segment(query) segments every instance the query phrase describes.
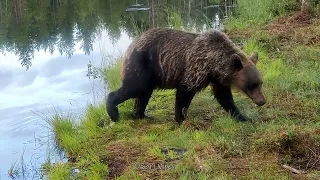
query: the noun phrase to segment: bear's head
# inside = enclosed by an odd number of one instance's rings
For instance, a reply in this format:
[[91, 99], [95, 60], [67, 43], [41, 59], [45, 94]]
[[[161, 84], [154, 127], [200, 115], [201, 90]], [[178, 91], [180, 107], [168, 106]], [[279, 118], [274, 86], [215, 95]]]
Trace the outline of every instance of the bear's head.
[[266, 101], [262, 91], [262, 86], [263, 82], [260, 73], [257, 68], [256, 64], [258, 60], [258, 54], [257, 52], [253, 52], [251, 56], [249, 57], [242, 56], [242, 57], [237, 54], [234, 54], [230, 56], [232, 63], [234, 69], [235, 67], [236, 71], [236, 72], [233, 77], [231, 82], [235, 87], [239, 89], [247, 95], [253, 102], [259, 106], [265, 105]]

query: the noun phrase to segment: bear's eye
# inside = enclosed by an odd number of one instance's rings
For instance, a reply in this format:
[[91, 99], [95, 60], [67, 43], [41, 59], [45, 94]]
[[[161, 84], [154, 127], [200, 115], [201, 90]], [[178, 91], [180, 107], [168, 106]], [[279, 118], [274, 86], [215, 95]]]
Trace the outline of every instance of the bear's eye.
[[259, 84], [257, 83], [253, 83], [251, 84], [250, 84], [248, 88], [250, 89], [248, 90], [253, 90], [259, 86]]

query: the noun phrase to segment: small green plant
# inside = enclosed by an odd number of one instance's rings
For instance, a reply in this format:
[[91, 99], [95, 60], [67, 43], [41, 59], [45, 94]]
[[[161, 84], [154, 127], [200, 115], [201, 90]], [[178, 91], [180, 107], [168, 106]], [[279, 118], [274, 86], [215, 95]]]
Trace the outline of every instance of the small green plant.
[[171, 8], [167, 8], [169, 9], [166, 9], [167, 19], [167, 24], [168, 24], [170, 28], [177, 29], [182, 29], [183, 27], [183, 20], [181, 16], [181, 12], [179, 10]]
[[312, 6], [311, 10], [312, 14], [317, 17], [319, 17], [320, 13], [320, 4], [318, 0], [311, 0], [311, 8]]
[[148, 151], [151, 156], [155, 156], [161, 159], [165, 159], [165, 156], [162, 152], [160, 147], [156, 145], [155, 145], [151, 147], [150, 147]]
[[274, 16], [280, 16], [291, 12], [296, 11], [300, 9], [300, 5], [298, 1], [288, 0], [272, 0], [272, 5], [270, 10]]
[[245, 0], [238, 0], [238, 8], [235, 15], [230, 18], [226, 23], [226, 27], [229, 29], [243, 30], [248, 28], [250, 29], [258, 25], [262, 25], [270, 21], [279, 16], [285, 15], [290, 12], [299, 8], [299, 2], [290, 0], [261, 0], [257, 1]]
[[48, 173], [48, 178], [51, 180], [60, 180], [62, 179], [67, 180], [71, 179], [71, 170], [69, 164], [65, 163], [57, 163], [54, 165], [53, 166]]
[[81, 147], [81, 141], [78, 141], [84, 136], [80, 134], [78, 129], [78, 125], [70, 118], [64, 118], [59, 115], [55, 114], [50, 121], [50, 125], [54, 134], [55, 138], [55, 143], [56, 141], [57, 146], [64, 148], [69, 153], [74, 154], [78, 153]]
[[102, 127], [106, 124], [110, 123], [109, 122], [108, 118], [106, 116], [106, 110], [104, 102], [102, 105], [96, 106], [89, 105], [86, 111], [86, 114], [84, 120], [82, 121], [81, 122], [83, 129], [84, 133], [89, 137], [96, 135], [100, 132], [101, 128]]
[[93, 179], [103, 179], [108, 175], [109, 171], [108, 166], [104, 163], [102, 163], [100, 159], [96, 154], [91, 151], [88, 151], [84, 156], [84, 157], [79, 160], [79, 162], [74, 165], [80, 169], [80, 172], [75, 175], [77, 178], [84, 179], [88, 178]]
[[123, 61], [121, 58], [113, 62], [109, 62], [109, 64], [105, 66], [104, 70], [103, 71], [105, 83], [106, 83], [108, 91], [113, 91], [120, 87], [121, 83], [121, 76], [120, 78], [121, 70], [121, 66]]
[[141, 140], [148, 142], [155, 142], [159, 140], [159, 134], [153, 133], [149, 133], [147, 134], [141, 138], [143, 139]]

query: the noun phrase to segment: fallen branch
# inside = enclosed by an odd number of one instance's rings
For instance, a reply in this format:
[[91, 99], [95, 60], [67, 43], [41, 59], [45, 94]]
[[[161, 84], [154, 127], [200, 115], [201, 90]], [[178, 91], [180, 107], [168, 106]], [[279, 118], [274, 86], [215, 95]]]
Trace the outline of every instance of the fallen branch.
[[293, 172], [293, 173], [300, 174], [306, 173], [306, 172], [296, 169], [287, 165], [283, 165], [282, 167]]

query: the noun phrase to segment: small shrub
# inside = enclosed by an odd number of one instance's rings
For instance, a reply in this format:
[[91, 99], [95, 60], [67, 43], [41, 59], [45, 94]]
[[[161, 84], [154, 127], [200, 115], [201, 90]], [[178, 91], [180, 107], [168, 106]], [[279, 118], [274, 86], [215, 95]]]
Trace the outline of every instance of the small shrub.
[[87, 135], [87, 136], [91, 137], [90, 136], [98, 134], [100, 132], [100, 128], [104, 126], [104, 125], [107, 121], [106, 110], [105, 105], [104, 103], [96, 107], [91, 105], [87, 108], [86, 113], [85, 119], [81, 122], [83, 126], [83, 129]]
[[58, 163], [56, 164], [52, 167], [51, 168], [48, 174], [48, 178], [51, 180], [60, 180], [62, 179], [67, 180], [71, 179], [71, 173], [69, 164], [65, 163]]
[[298, 1], [292, 0], [272, 0], [272, 2], [273, 2], [271, 7], [271, 11], [274, 16], [277, 16], [289, 13], [295, 11], [299, 10], [300, 8], [300, 3]]

